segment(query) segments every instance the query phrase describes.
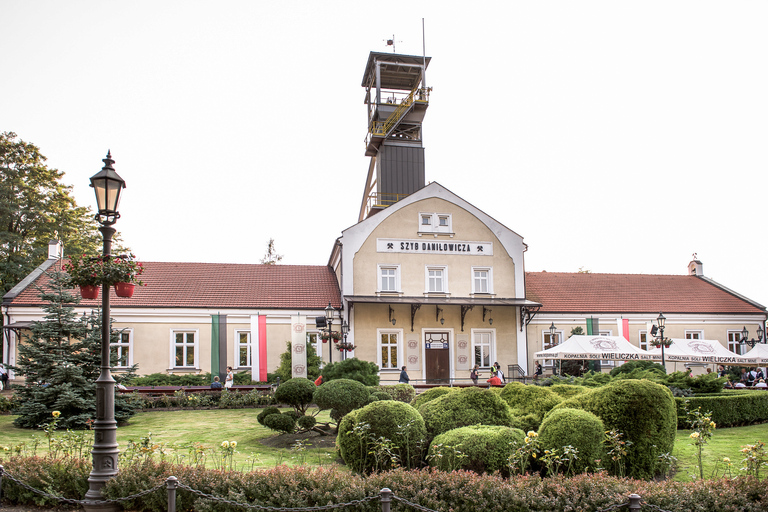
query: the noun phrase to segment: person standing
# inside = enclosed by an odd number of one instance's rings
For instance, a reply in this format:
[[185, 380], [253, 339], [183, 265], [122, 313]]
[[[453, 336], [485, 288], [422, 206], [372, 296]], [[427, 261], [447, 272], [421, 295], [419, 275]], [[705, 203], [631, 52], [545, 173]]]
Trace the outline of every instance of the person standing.
[[479, 365], [476, 364], [473, 368], [470, 373], [470, 378], [474, 384], [478, 384], [479, 372]]
[[399, 379], [399, 383], [404, 383], [408, 384], [410, 379], [406, 371], [406, 366], [402, 366], [401, 371], [401, 373]]
[[8, 387], [8, 379], [9, 379], [7, 370], [6, 369], [3, 364], [0, 364], [0, 390], [7, 389]]
[[500, 368], [500, 364], [496, 361], [493, 366], [495, 368], [496, 374], [502, 384], [505, 383], [505, 377], [503, 373]]
[[537, 362], [536, 365], [534, 375], [534, 379], [538, 380], [541, 376], [543, 373], [543, 369], [541, 364]]
[[228, 389], [232, 388], [232, 387], [234, 383], [234, 376], [233, 371], [231, 366], [228, 366], [227, 369], [227, 375], [226, 375], [224, 387]]

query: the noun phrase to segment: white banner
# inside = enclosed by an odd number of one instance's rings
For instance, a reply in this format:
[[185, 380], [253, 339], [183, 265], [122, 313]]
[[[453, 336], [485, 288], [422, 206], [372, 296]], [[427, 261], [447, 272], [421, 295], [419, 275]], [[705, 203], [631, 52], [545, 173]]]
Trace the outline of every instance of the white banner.
[[447, 241], [434, 241], [406, 239], [377, 239], [377, 252], [390, 253], [394, 253], [431, 254], [436, 253], [456, 255], [480, 255], [493, 256], [493, 244], [489, 242]]
[[307, 360], [306, 347], [307, 343], [306, 336], [306, 319], [300, 315], [291, 316], [291, 325], [292, 337], [291, 341], [292, 367], [292, 377], [295, 378], [299, 377], [303, 378], [307, 378]]

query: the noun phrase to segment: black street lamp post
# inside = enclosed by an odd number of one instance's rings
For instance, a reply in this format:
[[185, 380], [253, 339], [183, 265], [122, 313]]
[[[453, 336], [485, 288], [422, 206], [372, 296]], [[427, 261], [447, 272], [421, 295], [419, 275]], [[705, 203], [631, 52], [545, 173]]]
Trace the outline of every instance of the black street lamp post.
[[[552, 346], [556, 346], [556, 337], [557, 329], [553, 322], [552, 321], [551, 325], [548, 330], [549, 330], [550, 336], [550, 342]], [[561, 374], [562, 370], [562, 364], [561, 360], [558, 360], [558, 375]]]
[[344, 349], [342, 352], [342, 360], [345, 360], [347, 356], [346, 357], [347, 347], [347, 338], [349, 331], [349, 326], [347, 322], [348, 321], [344, 321], [341, 326], [341, 328], [344, 344]]
[[[108, 283], [102, 283], [101, 348], [101, 359], [100, 374], [96, 382], [96, 419], [93, 425], [94, 435], [94, 442], [92, 451], [93, 467], [88, 479], [89, 489], [85, 496], [86, 500], [99, 501], [104, 499], [102, 489], [107, 481], [116, 476], [118, 469], [118, 460], [117, 425], [114, 412], [114, 398], [115, 382], [110, 373], [110, 292]], [[103, 259], [108, 259], [111, 255], [112, 237], [116, 231], [112, 226], [120, 216], [118, 208], [121, 193], [126, 184], [115, 171], [113, 167], [114, 162], [109, 151], [107, 156], [103, 161], [105, 165], [100, 172], [90, 178], [91, 184], [95, 191], [98, 209], [96, 220], [102, 225], [99, 229], [103, 236]], [[106, 504], [95, 504], [91, 506], [86, 506], [86, 510], [116, 510], [116, 507]]]
[[745, 325], [741, 333], [740, 344], [746, 344], [750, 346], [750, 348], [754, 348], [755, 345], [759, 343], [765, 343], [764, 336], [764, 330], [762, 326], [758, 326], [756, 333], [757, 333], [757, 339], [748, 339], [749, 333]]
[[329, 363], [332, 363], [332, 352], [334, 348], [333, 334], [332, 327], [334, 316], [336, 310], [332, 307], [330, 301], [325, 309], [325, 313], [326, 325], [328, 330], [329, 352]]
[[661, 347], [662, 363], [666, 372], [665, 359], [665, 347], [664, 340], [665, 342], [664, 335], [665, 323], [666, 319], [661, 312], [657, 318], [658, 328], [660, 333]]

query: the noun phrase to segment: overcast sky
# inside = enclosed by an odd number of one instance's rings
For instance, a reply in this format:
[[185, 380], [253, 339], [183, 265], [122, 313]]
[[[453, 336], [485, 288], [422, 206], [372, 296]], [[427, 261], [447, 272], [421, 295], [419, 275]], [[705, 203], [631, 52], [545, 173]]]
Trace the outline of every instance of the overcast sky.
[[497, 2], [165, 1], [0, 1], [0, 44], [3, 64], [0, 79], [0, 128], [39, 146], [51, 166], [65, 172], [79, 205], [95, 205], [88, 179], [98, 171], [109, 148], [127, 185], [117, 226], [125, 242], [144, 261], [259, 262], [271, 236], [287, 264], [326, 264], [334, 239], [356, 222], [368, 166], [364, 151], [366, 116], [362, 78], [369, 51], [390, 51], [384, 40], [395, 36], [397, 53], [422, 55], [422, 18], [425, 18], [426, 54], [432, 58], [426, 84], [434, 88], [424, 125], [427, 181], [437, 181], [524, 237], [527, 244], [526, 271], [683, 274], [695, 251], [707, 276], [756, 301], [768, 306], [765, 233], [768, 121], [768, 3], [761, 1], [501, 1]]

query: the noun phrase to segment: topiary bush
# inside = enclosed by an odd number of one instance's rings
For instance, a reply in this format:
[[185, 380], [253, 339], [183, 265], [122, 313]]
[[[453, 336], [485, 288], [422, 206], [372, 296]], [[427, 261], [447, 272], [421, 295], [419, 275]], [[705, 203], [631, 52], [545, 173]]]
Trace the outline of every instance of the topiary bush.
[[266, 427], [279, 432], [288, 433], [292, 433], [295, 429], [296, 425], [296, 421], [292, 415], [288, 414], [270, 414], [264, 418], [264, 424]]
[[308, 407], [313, 402], [313, 396], [317, 388], [313, 381], [305, 378], [293, 378], [279, 385], [275, 391], [275, 400], [279, 403], [293, 406], [296, 412], [300, 415], [304, 415]]
[[480, 474], [499, 471], [504, 476], [509, 476], [508, 458], [512, 451], [512, 443], [524, 444], [525, 433], [520, 429], [501, 426], [483, 425], [470, 426], [457, 428], [436, 436], [430, 445], [427, 460], [431, 466], [444, 471], [451, 471], [462, 469], [473, 471]]
[[392, 400], [373, 402], [344, 416], [339, 425], [337, 444], [340, 456], [349, 467], [360, 473], [385, 470], [395, 467], [414, 468], [419, 466], [422, 458], [422, 450], [425, 445], [426, 430], [424, 421], [418, 411], [408, 404]]
[[711, 419], [716, 423], [718, 428], [739, 426], [768, 421], [768, 393], [760, 391], [748, 390], [734, 390], [714, 395], [682, 398], [675, 398], [678, 418], [678, 429], [687, 429], [688, 425], [686, 420], [685, 403], [688, 402], [690, 411], [699, 408], [703, 411], [712, 411]]
[[637, 369], [644, 370], [648, 370], [655, 373], [660, 376], [666, 375], [666, 370], [663, 365], [650, 361], [645, 361], [635, 360], [633, 361], [629, 361], [613, 368], [609, 373], [612, 378], [623, 373], [630, 373]]
[[[548, 387], [544, 387], [513, 382], [505, 386], [501, 393], [501, 397], [511, 407], [513, 416], [518, 417], [527, 417], [525, 428], [532, 430], [538, 430], [540, 424], [543, 419], [545, 414], [558, 404], [563, 401], [563, 398]], [[566, 386], [564, 383], [558, 386]]]
[[275, 407], [267, 407], [261, 411], [257, 416], [257, 420], [259, 424], [266, 426], [264, 420], [268, 415], [275, 414], [280, 414], [281, 412], [279, 408]]
[[311, 430], [315, 426], [316, 422], [316, 417], [312, 416], [305, 415], [298, 418], [297, 423], [298, 427], [306, 431]]
[[603, 459], [603, 441], [605, 437], [605, 427], [602, 421], [596, 416], [588, 411], [573, 409], [557, 409], [548, 414], [540, 426], [538, 438], [543, 450], [561, 450], [561, 448], [569, 445], [577, 449], [577, 458], [570, 463], [570, 470], [574, 473], [581, 473], [600, 466], [595, 464], [595, 459]]
[[417, 395], [413, 401], [412, 399], [411, 405], [418, 410], [424, 404], [428, 402], [438, 398], [444, 395], [458, 390], [460, 388], [444, 387], [436, 387], [428, 390]]
[[380, 385], [375, 387], [376, 390], [388, 393], [391, 397], [391, 399], [410, 404], [416, 397], [416, 390], [411, 384], [400, 383], [395, 385]]
[[367, 386], [375, 386], [379, 384], [379, 367], [374, 363], [354, 358], [350, 358], [339, 362], [327, 364], [322, 371], [322, 375], [326, 383], [338, 379], [346, 379], [355, 380], [362, 383]]
[[377, 400], [393, 400], [393, 399], [390, 394], [387, 393], [383, 391], [375, 391], [371, 393], [371, 397], [376, 399]]
[[585, 392], [589, 389], [581, 385], [564, 384], [555, 384], [547, 388], [559, 396], [565, 399]]
[[[674, 399], [667, 387], [645, 380], [617, 380], [607, 385], [576, 396], [564, 401], [555, 407], [550, 414], [556, 410], [568, 408], [585, 410], [594, 414], [603, 421], [606, 429], [621, 432], [625, 441], [632, 441], [621, 464], [626, 464], [626, 475], [635, 478], [652, 478], [656, 470], [658, 456], [673, 451], [677, 421], [677, 417]], [[608, 470], [620, 474], [623, 470], [620, 464]]]
[[358, 381], [349, 379], [337, 379], [326, 382], [316, 389], [314, 396], [314, 402], [320, 410], [331, 409], [331, 418], [338, 423], [347, 414], [353, 410], [362, 407], [368, 403], [370, 396], [370, 391], [365, 385]]
[[419, 410], [424, 420], [429, 441], [440, 434], [459, 427], [481, 424], [490, 425], [511, 426], [515, 425], [510, 408], [500, 396], [486, 389], [478, 388], [465, 388], [458, 391], [451, 392], [422, 405]]

